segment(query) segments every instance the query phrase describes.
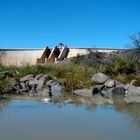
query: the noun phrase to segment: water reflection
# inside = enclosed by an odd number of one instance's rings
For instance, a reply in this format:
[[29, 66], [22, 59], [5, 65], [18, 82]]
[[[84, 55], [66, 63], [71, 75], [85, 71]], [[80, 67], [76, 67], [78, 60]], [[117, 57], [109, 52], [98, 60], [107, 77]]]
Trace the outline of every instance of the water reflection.
[[12, 99], [8, 98], [6, 99], [1, 99], [0, 102], [0, 112], [4, 111], [10, 104], [10, 103]]
[[[73, 101], [73, 106], [76, 108], [84, 108], [87, 112], [91, 112], [94, 113], [98, 107], [99, 105], [101, 108], [105, 108], [109, 109], [109, 107], [113, 108], [113, 110], [121, 114], [125, 114], [127, 120], [129, 120], [129, 126], [132, 127], [136, 127], [140, 129], [140, 104], [136, 103], [128, 103], [130, 104], [123, 102], [125, 101], [120, 98], [110, 99], [107, 98], [107, 99], [100, 96], [97, 96], [93, 98], [82, 98], [73, 96], [71, 97], [66, 97], [53, 100], [53, 103], [50, 103], [59, 108], [63, 108], [64, 107], [68, 105], [66, 104], [70, 104], [62, 101], [69, 99]], [[0, 100], [0, 113], [4, 112], [11, 104], [11, 103], [15, 101], [9, 98], [8, 99]], [[29, 107], [30, 107], [27, 103], [25, 106], [21, 105], [21, 110], [27, 109]], [[36, 107], [38, 106], [40, 102], [36, 102]], [[24, 102], [23, 100], [22, 102]], [[26, 106], [26, 109], [25, 107]]]

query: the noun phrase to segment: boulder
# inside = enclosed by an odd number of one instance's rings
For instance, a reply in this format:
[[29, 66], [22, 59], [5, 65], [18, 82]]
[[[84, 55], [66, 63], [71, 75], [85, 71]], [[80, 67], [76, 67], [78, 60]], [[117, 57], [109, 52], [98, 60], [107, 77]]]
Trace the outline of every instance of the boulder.
[[112, 90], [115, 88], [104, 88], [101, 92], [101, 94], [107, 97], [113, 96], [112, 95]]
[[36, 88], [39, 83], [39, 81], [37, 79], [33, 79], [28, 82], [30, 83], [28, 83], [31, 89], [36, 89]]
[[105, 86], [103, 85], [97, 85], [93, 86], [89, 89], [92, 90], [92, 94], [94, 95], [95, 94], [101, 93], [101, 92]]
[[137, 96], [135, 97], [140, 96], [140, 87], [136, 87], [129, 84], [128, 84], [125, 86], [126, 94], [127, 97], [132, 97]]
[[45, 83], [51, 79], [50, 76], [46, 75], [45, 75], [41, 77], [40, 76], [39, 82], [43, 81], [43, 83]]
[[122, 87], [114, 87], [112, 90], [112, 95], [115, 96], [125, 96], [125, 89]]
[[115, 84], [114, 86], [117, 87], [124, 87], [125, 85], [126, 84], [119, 82], [121, 81], [114, 80]]
[[45, 84], [48, 86], [48, 90], [50, 87], [51, 95], [52, 96], [62, 96], [64, 93], [64, 87], [59, 81], [55, 80], [50, 80]]
[[88, 97], [92, 97], [93, 93], [92, 94], [92, 90], [88, 89], [80, 89], [73, 91], [74, 94], [80, 96]]
[[31, 73], [30, 75], [28, 75], [24, 77], [23, 77], [18, 81], [22, 82], [25, 82], [30, 80], [34, 77], [33, 76]]
[[39, 74], [34, 78], [38, 80], [45, 75], [43, 75], [43, 74]]
[[115, 81], [111, 79], [108, 80], [104, 83], [105, 87], [110, 88], [114, 87], [115, 85]]
[[29, 90], [29, 88], [27, 84], [23, 82], [20, 83], [21, 89], [20, 88], [19, 92], [28, 92]]
[[45, 86], [44, 81], [39, 81], [38, 85], [36, 87], [36, 91], [38, 92], [43, 90], [44, 86]]
[[105, 83], [106, 81], [110, 79], [110, 76], [106, 75], [103, 73], [97, 73], [93, 75], [91, 81], [96, 83], [101, 84]]

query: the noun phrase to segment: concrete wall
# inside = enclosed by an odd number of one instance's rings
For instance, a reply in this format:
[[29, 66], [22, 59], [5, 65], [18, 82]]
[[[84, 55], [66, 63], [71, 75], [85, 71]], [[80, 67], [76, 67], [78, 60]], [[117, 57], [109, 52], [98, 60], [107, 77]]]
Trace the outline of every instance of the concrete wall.
[[31, 65], [35, 65], [36, 63], [37, 58], [40, 58], [43, 52], [43, 49], [40, 49], [36, 50], [38, 49], [34, 50], [36, 49], [33, 49], [29, 50], [1, 50], [4, 52], [4, 56], [1, 58], [2, 64], [7, 65], [11, 65], [22, 66], [30, 64]]
[[68, 55], [68, 58], [78, 56], [76, 55], [81, 55], [88, 54], [90, 52], [97, 52], [95, 51], [101, 52], [110, 53], [119, 51], [116, 49], [104, 49], [100, 48], [102, 49], [98, 48], [99, 49], [93, 48], [71, 48], [69, 49], [70, 51]]
[[[22, 50], [16, 49], [2, 49], [4, 50], [0, 50], [2, 52], [4, 52], [4, 56], [1, 58], [1, 62], [5, 65], [13, 65], [20, 66], [31, 65], [35, 65], [37, 61], [37, 58], [41, 58], [42, 55], [45, 49], [20, 49]], [[90, 49], [86, 48], [70, 48], [69, 51], [67, 58], [74, 57], [74, 56], [87, 54], [91, 51], [96, 52], [94, 51], [103, 52], [108, 52], [106, 53], [115, 52], [119, 51], [116, 49], [102, 49], [88, 48]], [[60, 53], [62, 50], [62, 48], [60, 48]], [[53, 50], [52, 48], [51, 51]]]

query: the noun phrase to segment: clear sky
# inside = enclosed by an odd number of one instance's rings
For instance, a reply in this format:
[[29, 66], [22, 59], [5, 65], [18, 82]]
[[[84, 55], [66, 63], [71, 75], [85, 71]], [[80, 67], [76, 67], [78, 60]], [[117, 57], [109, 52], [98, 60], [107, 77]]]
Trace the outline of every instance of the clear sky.
[[61, 42], [69, 46], [74, 47], [92, 47], [115, 48], [124, 48], [126, 44], [128, 44], [130, 40], [129, 40], [128, 36], [139, 31], [140, 31], [140, 0], [0, 0], [0, 48], [42, 48], [46, 46], [53, 46]]

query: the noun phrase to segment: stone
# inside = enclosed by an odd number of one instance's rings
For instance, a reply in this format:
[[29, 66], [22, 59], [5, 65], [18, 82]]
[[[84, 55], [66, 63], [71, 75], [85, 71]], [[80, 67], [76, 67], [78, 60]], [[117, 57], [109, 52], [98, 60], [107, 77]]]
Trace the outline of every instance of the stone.
[[51, 84], [51, 96], [60, 96], [64, 95], [64, 86], [60, 84], [62, 83], [58, 82], [60, 81], [54, 80], [53, 81]]
[[110, 76], [106, 75], [103, 73], [97, 73], [93, 75], [91, 81], [99, 84], [103, 84], [108, 80], [110, 79]]
[[45, 75], [43, 75], [43, 74], [39, 74], [34, 78], [38, 80]]
[[105, 87], [110, 88], [114, 87], [115, 85], [115, 81], [111, 79], [108, 80], [104, 83]]
[[33, 79], [28, 82], [30, 83], [28, 83], [31, 89], [36, 89], [36, 88], [39, 83], [39, 81], [37, 79]]
[[73, 91], [73, 94], [80, 96], [88, 97], [92, 97], [93, 93], [92, 94], [92, 90], [88, 89], [80, 89]]
[[22, 88], [20, 88], [22, 89], [18, 91], [22, 92], [28, 92], [29, 91], [29, 87], [25, 84], [27, 83], [21, 82], [20, 84]]
[[125, 89], [122, 87], [114, 87], [112, 90], [112, 95], [115, 96], [125, 96]]
[[97, 85], [93, 86], [89, 89], [92, 90], [92, 94], [94, 95], [95, 94], [101, 93], [101, 92], [105, 86], [103, 85]]
[[36, 91], [38, 92], [43, 90], [44, 86], [44, 81], [39, 81], [38, 85], [36, 87]]
[[140, 87], [136, 87], [129, 84], [128, 83], [125, 87], [126, 92], [126, 96], [129, 97], [133, 97], [136, 96], [134, 97], [140, 96]]
[[135, 86], [139, 86], [139, 82], [136, 80], [132, 80], [130, 83], [130, 85]]
[[23, 77], [18, 81], [22, 82], [25, 82], [31, 80], [33, 78], [33, 74], [29, 74], [31, 75], [28, 75], [24, 77]]
[[112, 90], [115, 88], [104, 88], [101, 92], [101, 94], [108, 97], [112, 96]]
[[126, 84], [119, 82], [121, 81], [114, 80], [115, 84], [115, 87], [124, 87], [125, 85]]
[[39, 80], [40, 81], [38, 82], [43, 81], [43, 83], [45, 83], [51, 79], [50, 76], [46, 75], [42, 76]]

